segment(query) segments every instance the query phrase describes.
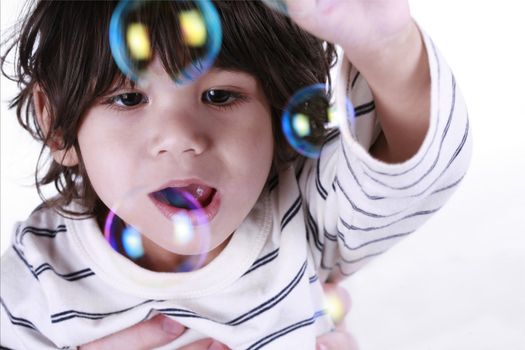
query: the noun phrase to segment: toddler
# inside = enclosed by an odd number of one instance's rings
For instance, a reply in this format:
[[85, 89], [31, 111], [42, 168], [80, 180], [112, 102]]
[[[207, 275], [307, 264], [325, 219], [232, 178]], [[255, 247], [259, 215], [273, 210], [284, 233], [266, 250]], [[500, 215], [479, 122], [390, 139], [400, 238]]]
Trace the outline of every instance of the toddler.
[[[11, 103], [22, 126], [48, 149], [53, 160], [38, 176], [37, 187], [54, 182], [58, 196], [44, 199], [25, 222], [17, 223], [8, 249], [1, 260], [1, 346], [17, 349], [73, 348], [116, 332], [160, 313], [172, 317], [190, 330], [165, 348], [173, 349], [208, 336], [234, 349], [308, 349], [314, 347], [316, 337], [333, 329], [332, 321], [324, 310], [321, 282], [344, 279], [419, 227], [445, 203], [466, 173], [471, 153], [471, 139], [466, 109], [450, 70], [428, 36], [411, 20], [407, 1], [385, 0], [371, 3], [367, 0], [318, 2], [308, 0], [289, 3], [289, 18], [256, 1], [215, 1], [223, 32], [222, 46], [211, 68], [188, 84], [176, 84], [172, 79], [186, 58], [176, 53], [178, 37], [170, 34], [174, 19], [169, 15], [156, 16], [151, 31], [154, 52], [145, 77], [147, 84], [138, 84], [120, 71], [110, 51], [109, 29], [116, 2], [36, 2], [2, 57], [3, 73], [9, 52], [17, 51], [14, 76], [21, 90]], [[164, 230], [142, 231], [143, 255], [133, 260], [119, 247], [113, 248], [103, 236], [111, 206], [145, 183], [152, 188], [131, 200], [137, 206], [117, 214], [122, 223], [132, 223], [138, 217], [152, 217], [181, 209], [163, 197], [171, 189], [182, 189], [192, 194], [207, 218], [210, 237], [201, 268], [183, 272], [184, 256], [199, 254], [200, 234], [184, 245], [176, 244]], [[343, 137], [338, 129], [327, 129], [316, 141], [322, 144], [318, 158], [306, 158], [289, 145], [281, 128], [281, 114], [291, 96], [302, 88], [318, 83], [331, 87], [330, 70], [337, 58], [332, 42], [345, 51], [333, 90], [338, 105], [348, 96], [356, 108], [352, 137]], [[165, 3], [167, 10], [177, 7], [176, 2]]]

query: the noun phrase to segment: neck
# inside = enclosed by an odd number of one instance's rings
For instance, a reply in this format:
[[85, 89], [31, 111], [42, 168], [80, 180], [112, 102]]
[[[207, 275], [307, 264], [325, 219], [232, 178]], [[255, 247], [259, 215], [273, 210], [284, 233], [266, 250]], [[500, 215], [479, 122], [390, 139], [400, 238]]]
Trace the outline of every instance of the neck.
[[[199, 256], [187, 256], [173, 253], [159, 246], [144, 236], [142, 236], [142, 240], [144, 251], [144, 256], [133, 262], [146, 269], [157, 272], [171, 272], [186, 271], [185, 264], [186, 266], [188, 261], [195, 261], [199, 259]], [[200, 268], [205, 266], [217, 257], [229, 242], [229, 238], [218, 246], [206, 254], [203, 264]]]
[[[185, 266], [189, 260], [197, 260], [199, 256], [187, 256], [173, 253], [163, 248], [152, 241], [145, 236], [141, 234], [142, 243], [144, 251], [144, 255], [136, 260], [132, 260], [134, 263], [148, 270], [158, 272], [169, 272], [186, 271]], [[228, 238], [218, 246], [206, 254], [204, 261], [199, 268], [201, 268], [205, 266], [217, 257], [227, 245], [230, 239]], [[105, 210], [96, 212], [96, 221], [103, 234], [104, 231], [104, 224], [109, 211], [106, 207]], [[120, 244], [117, 252], [125, 257], [129, 258], [123, 250]], [[121, 230], [118, 230], [116, 234], [118, 240], [120, 240], [121, 234]]]

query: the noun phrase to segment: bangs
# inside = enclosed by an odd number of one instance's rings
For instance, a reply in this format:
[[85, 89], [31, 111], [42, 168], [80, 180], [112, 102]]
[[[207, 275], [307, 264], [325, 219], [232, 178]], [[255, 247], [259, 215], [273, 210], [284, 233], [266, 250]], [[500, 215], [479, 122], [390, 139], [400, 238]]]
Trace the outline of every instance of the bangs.
[[[288, 18], [273, 11], [265, 6], [259, 1], [218, 1], [214, 4], [220, 18], [222, 30], [222, 45], [214, 61], [210, 66], [208, 46], [189, 46], [181, 22], [181, 14], [200, 11], [193, 2], [187, 1], [146, 1], [127, 12], [121, 19], [124, 37], [126, 29], [138, 24], [145, 36], [147, 50], [145, 55], [134, 55], [133, 48], [127, 45], [123, 49], [124, 54], [129, 71], [119, 69], [111, 53], [109, 38], [111, 17], [116, 7], [116, 3], [98, 2], [88, 2], [88, 7], [105, 7], [105, 10], [93, 11], [99, 13], [97, 26], [102, 29], [99, 37], [90, 35], [87, 39], [97, 52], [102, 53], [98, 58], [84, 63], [90, 66], [89, 81], [95, 82], [88, 93], [93, 99], [133, 83], [132, 78], [146, 71], [154, 58], [158, 57], [165, 71], [177, 82], [178, 77], [192, 78], [188, 71], [201, 73], [212, 67], [249, 73], [260, 82], [264, 82], [268, 77], [268, 72], [274, 72], [278, 66], [281, 75], [295, 77], [298, 71], [311, 72], [310, 62], [318, 61], [319, 57], [311, 57], [312, 49], [293, 45], [298, 35], [314, 47], [319, 45], [316, 39], [306, 36], [294, 26]], [[283, 82], [279, 90], [285, 92], [278, 104], [284, 104], [296, 87], [297, 82], [292, 80]], [[325, 77], [321, 75], [309, 78], [313, 82], [322, 81]], [[276, 30], [266, 22], [275, 23]], [[92, 23], [93, 19], [84, 20]], [[215, 34], [207, 32], [208, 36]]]

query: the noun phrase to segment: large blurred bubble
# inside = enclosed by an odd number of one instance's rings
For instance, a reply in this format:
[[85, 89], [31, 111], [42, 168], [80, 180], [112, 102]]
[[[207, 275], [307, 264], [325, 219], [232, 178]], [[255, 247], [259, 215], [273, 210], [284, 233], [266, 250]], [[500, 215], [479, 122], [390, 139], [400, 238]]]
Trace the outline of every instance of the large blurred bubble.
[[[128, 192], [112, 205], [105, 222], [104, 231], [105, 238], [116, 251], [132, 260], [139, 262], [144, 258], [144, 254], [151, 254], [146, 258], [150, 261], [154, 259], [159, 247], [176, 254], [179, 258], [179, 263], [173, 267], [172, 272], [186, 272], [198, 269], [203, 266], [210, 248], [211, 236], [209, 221], [216, 213], [218, 205], [214, 190], [204, 184], [192, 183], [177, 186], [168, 183], [162, 186], [139, 186]], [[148, 246], [154, 248], [148, 253], [145, 241], [150, 242]]]
[[222, 34], [219, 16], [215, 7], [209, 0], [184, 1], [157, 1], [135, 0], [121, 0], [115, 9], [110, 22], [110, 45], [112, 54], [117, 65], [124, 75], [137, 82], [144, 76], [155, 55], [162, 51], [163, 56], [168, 59], [167, 65], [171, 71], [173, 80], [178, 83], [185, 83], [196, 79], [212, 66], [221, 48]]

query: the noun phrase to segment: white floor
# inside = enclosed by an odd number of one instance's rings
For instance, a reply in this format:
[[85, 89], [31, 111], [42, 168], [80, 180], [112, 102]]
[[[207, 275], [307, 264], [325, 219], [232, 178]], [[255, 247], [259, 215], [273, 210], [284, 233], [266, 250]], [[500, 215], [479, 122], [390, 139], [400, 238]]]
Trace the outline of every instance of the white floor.
[[[484, 350], [507, 349], [525, 349], [525, 206], [523, 202], [524, 186], [509, 188], [507, 193], [498, 193], [497, 186], [476, 186], [475, 180], [477, 176], [484, 177], [480, 167], [477, 173], [474, 167], [472, 172], [451, 202], [419, 231], [365, 267], [344, 284], [350, 291], [354, 304], [347, 320], [348, 327], [357, 338], [363, 350], [401, 349], [406, 350], [445, 350], [468, 349]], [[509, 204], [509, 199], [514, 200], [521, 196], [522, 204]], [[501, 177], [509, 179], [503, 170]], [[487, 178], [496, 178], [494, 173]]]

